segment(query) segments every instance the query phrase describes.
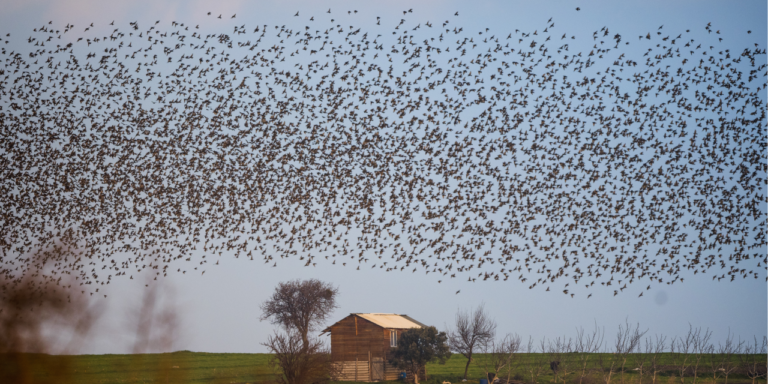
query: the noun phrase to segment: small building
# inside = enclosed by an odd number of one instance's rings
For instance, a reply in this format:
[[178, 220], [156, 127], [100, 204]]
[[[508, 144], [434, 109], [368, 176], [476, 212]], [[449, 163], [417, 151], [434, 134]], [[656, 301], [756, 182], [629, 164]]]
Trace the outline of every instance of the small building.
[[383, 313], [353, 313], [323, 330], [320, 334], [330, 333], [331, 339], [331, 359], [340, 369], [340, 381], [370, 381], [397, 380], [401, 371], [388, 363], [390, 349], [396, 346], [402, 332], [409, 329], [426, 327], [427, 326], [406, 315]]

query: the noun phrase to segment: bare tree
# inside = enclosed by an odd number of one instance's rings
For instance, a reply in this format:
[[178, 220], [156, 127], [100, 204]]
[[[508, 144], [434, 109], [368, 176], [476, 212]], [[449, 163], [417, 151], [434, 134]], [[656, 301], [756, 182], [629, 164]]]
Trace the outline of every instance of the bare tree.
[[322, 282], [316, 279], [304, 280], [296, 280], [278, 284], [272, 296], [261, 305], [262, 315], [260, 319], [265, 320], [269, 319], [272, 324], [278, 324], [288, 331], [295, 330], [300, 335], [303, 345], [310, 346], [308, 333], [319, 329], [338, 306], [336, 300], [339, 290], [331, 284]]
[[745, 342], [739, 339], [737, 343], [731, 333], [729, 328], [729, 332], [724, 344], [718, 344], [718, 356], [720, 360], [720, 369], [722, 370], [722, 374], [725, 378], [725, 384], [728, 384], [729, 375], [738, 369], [738, 365], [735, 361], [735, 357], [742, 354]]
[[598, 354], [598, 363], [600, 368], [600, 372], [602, 380], [605, 384], [610, 384], [613, 374], [615, 373], [617, 361], [617, 355], [612, 352], [605, 351]]
[[639, 346], [641, 338], [647, 331], [639, 332], [639, 325], [633, 327], [627, 321], [624, 325], [619, 324], [619, 329], [617, 333], [615, 343], [612, 350], [607, 351], [611, 353], [600, 353], [598, 356], [598, 361], [603, 382], [606, 384], [610, 384], [612, 377], [620, 369], [622, 384], [624, 379], [624, 371], [629, 354]]
[[563, 337], [558, 337], [553, 340], [549, 340], [546, 349], [550, 364], [549, 365], [554, 375], [554, 381], [557, 382], [559, 378], [564, 384], [568, 374], [571, 370], [571, 353], [574, 352], [574, 343], [572, 339]]
[[[539, 354], [537, 351], [533, 340], [530, 336], [525, 350], [526, 354], [525, 367], [526, 373], [530, 378], [530, 384], [537, 384], [540, 376], [545, 368], [543, 363], [546, 358], [545, 350], [542, 348]], [[542, 340], [541, 345], [545, 344], [544, 340]]]
[[763, 355], [763, 378], [765, 378], [766, 384], [768, 384], [768, 336], [763, 336], [763, 343], [761, 348], [760, 346], [760, 354]]
[[693, 372], [693, 384], [697, 382], [700, 364], [705, 354], [709, 353], [709, 342], [712, 332], [707, 329], [703, 331], [700, 327], [693, 331], [693, 354], [694, 354], [691, 365]]
[[648, 357], [650, 366], [649, 365], [650, 372], [652, 375], [652, 384], [656, 384], [656, 378], [662, 367], [660, 363], [661, 359], [666, 347], [666, 337], [660, 335], [656, 335], [654, 341], [647, 337], [645, 340], [645, 353]]
[[637, 348], [637, 352], [633, 354], [633, 357], [635, 368], [632, 370], [638, 372], [638, 384], [643, 384], [643, 376], [647, 373], [649, 356], [647, 353], [642, 353], [642, 346], [639, 345]]
[[648, 331], [639, 331], [639, 323], [634, 327], [625, 321], [625, 326], [619, 325], [619, 329], [615, 346], [615, 352], [619, 360], [621, 379], [621, 383], [624, 384], [624, 377], [625, 369], [628, 358], [640, 345], [642, 338]]
[[670, 349], [675, 367], [679, 374], [679, 379], [681, 384], [685, 384], [685, 379], [687, 371], [690, 365], [690, 353], [692, 352], [694, 344], [694, 337], [695, 337], [692, 325], [689, 324], [689, 331], [685, 337], [673, 338], [670, 344]]
[[712, 378], [713, 379], [712, 383], [717, 384], [717, 380], [724, 374], [723, 361], [721, 355], [714, 345], [711, 344], [706, 347], [705, 356], [706, 363]]
[[451, 350], [462, 355], [468, 359], [466, 364], [463, 378], [466, 379], [469, 365], [472, 361], [472, 356], [475, 351], [482, 349], [494, 338], [497, 326], [494, 320], [490, 318], [484, 309], [484, 304], [482, 304], [473, 312], [458, 310], [455, 317], [456, 328], [448, 331], [448, 340]]
[[765, 356], [768, 345], [768, 338], [764, 337], [759, 344], [757, 337], [754, 337], [754, 344], [750, 343], [745, 344], [743, 351], [739, 356], [742, 365], [745, 369], [747, 376], [751, 379], [753, 384], [759, 379], [766, 376], [767, 373]]
[[504, 345], [506, 345], [506, 351], [509, 357], [508, 362], [506, 383], [509, 384], [511, 379], [514, 372], [517, 368], [520, 363], [520, 357], [519, 353], [522, 349], [522, 340], [520, 336], [516, 333], [512, 335], [509, 335], [509, 339], [505, 339]]
[[506, 373], [505, 383], [509, 383], [513, 371], [517, 365], [517, 360], [521, 347], [521, 337], [516, 334], [507, 334], [502, 340], [492, 340], [484, 346], [483, 351], [486, 355], [483, 361], [484, 370], [489, 383], [493, 381], [493, 378], [501, 378]]
[[272, 355], [270, 365], [277, 375], [277, 383], [282, 384], [295, 384], [326, 383], [330, 380], [336, 379], [338, 368], [331, 363], [330, 354], [319, 339], [311, 338], [306, 342], [298, 331], [290, 330], [285, 333], [275, 332], [263, 345], [267, 347]]
[[552, 372], [554, 382], [557, 383], [559, 376], [562, 353], [560, 349], [560, 338], [558, 337], [555, 342], [551, 339], [545, 341], [544, 338], [541, 342], [541, 349], [546, 352], [548, 364], [549, 367]]
[[578, 362], [579, 384], [581, 384], [589, 372], [588, 364], [590, 359], [593, 355], [601, 350], [604, 340], [604, 330], [601, 332], [600, 328], [595, 323], [595, 329], [589, 334], [585, 334], [584, 328], [578, 328], [574, 351], [577, 352]]

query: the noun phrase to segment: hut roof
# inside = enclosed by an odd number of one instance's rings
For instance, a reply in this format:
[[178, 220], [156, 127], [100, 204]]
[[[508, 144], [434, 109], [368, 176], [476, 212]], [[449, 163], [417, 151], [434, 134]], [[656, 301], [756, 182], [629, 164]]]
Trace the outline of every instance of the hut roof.
[[[357, 316], [367, 320], [385, 329], [405, 329], [426, 327], [426, 325], [417, 321], [414, 319], [404, 314], [380, 313], [351, 313], [350, 316]], [[331, 331], [331, 325], [321, 332], [321, 335]]]

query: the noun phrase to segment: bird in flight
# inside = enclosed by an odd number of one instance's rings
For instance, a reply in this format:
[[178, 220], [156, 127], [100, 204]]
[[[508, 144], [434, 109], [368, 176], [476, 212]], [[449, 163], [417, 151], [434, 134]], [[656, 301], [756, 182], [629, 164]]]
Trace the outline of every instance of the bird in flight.
[[633, 284], [671, 285], [715, 269], [714, 281], [758, 278], [764, 269], [765, 178], [764, 49], [702, 34], [665, 35], [663, 26], [634, 40], [602, 25], [585, 35], [561, 31], [552, 18], [531, 30], [449, 27], [438, 30], [404, 19], [392, 27], [381, 27], [379, 16], [356, 25], [292, 18], [291, 25], [260, 23], [191, 29], [181, 21], [118, 24], [110, 39], [84, 34], [54, 49], [54, 40], [74, 27], [32, 26], [29, 38], [0, 40], [1, 72], [0, 114], [7, 129], [1, 132], [0, 200], [2, 243], [4, 274], [34, 274], [47, 267], [35, 262], [13, 263], [37, 252], [48, 256], [49, 266], [95, 286], [135, 272], [161, 277], [204, 266], [228, 255], [275, 265], [277, 258], [294, 258], [311, 267], [325, 259], [336, 268], [367, 264], [387, 273], [421, 273], [436, 280], [468, 277], [466, 281], [516, 282], [529, 288], [575, 296], [578, 289], [613, 289], [616, 296]]

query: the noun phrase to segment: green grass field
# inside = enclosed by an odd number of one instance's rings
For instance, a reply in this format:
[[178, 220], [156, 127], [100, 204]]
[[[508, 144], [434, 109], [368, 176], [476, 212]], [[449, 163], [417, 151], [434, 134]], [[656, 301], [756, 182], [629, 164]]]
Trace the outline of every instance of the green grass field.
[[[203, 353], [184, 351], [164, 354], [55, 356], [38, 354], [12, 354], [0, 355], [0, 383], [76, 383], [80, 384], [113, 383], [268, 383], [274, 380], [274, 375], [268, 364], [270, 354]], [[533, 383], [528, 366], [538, 366], [541, 373], [535, 380], [538, 384], [563, 383], [561, 376], [556, 379], [549, 367], [550, 356], [539, 354], [519, 354], [519, 362], [510, 376], [526, 383]], [[642, 383], [638, 382], [641, 375], [632, 370], [643, 358], [643, 354], [631, 355], [622, 378], [619, 372], [614, 373], [610, 383], [606, 383], [598, 368], [599, 354], [589, 355], [590, 368], [596, 369], [583, 380], [585, 384], [653, 384], [649, 375], [644, 373]], [[446, 382], [460, 383], [467, 359], [460, 355], [453, 355], [445, 365], [431, 364], [427, 366], [429, 384]], [[694, 384], [693, 377], [685, 377], [682, 381], [674, 367], [674, 360], [672, 354], [663, 354], [660, 363], [666, 367], [656, 379], [656, 384]], [[467, 383], [476, 384], [485, 374], [483, 367], [487, 361], [485, 355], [477, 355], [469, 369]], [[705, 356], [699, 364], [700, 373], [696, 384], [714, 384]], [[752, 380], [744, 374], [738, 372], [729, 376], [727, 384], [751, 384]], [[571, 361], [569, 369], [574, 370], [580, 355], [570, 354], [563, 361]], [[579, 383], [578, 374], [569, 372], [565, 383]], [[766, 365], [766, 355], [759, 355], [763, 370]], [[726, 384], [721, 376], [716, 384]], [[765, 377], [755, 382], [765, 384]], [[604, 361], [613, 356], [605, 353]], [[739, 359], [734, 357], [734, 362], [738, 363]]]
[[33, 354], [13, 355], [0, 359], [0, 377], [22, 377], [25, 383], [80, 383], [85, 384], [108, 383], [230, 383], [234, 382], [251, 383], [264, 383], [272, 381], [274, 377], [267, 363], [271, 355], [263, 354], [175, 352], [165, 354], [56, 356]]

